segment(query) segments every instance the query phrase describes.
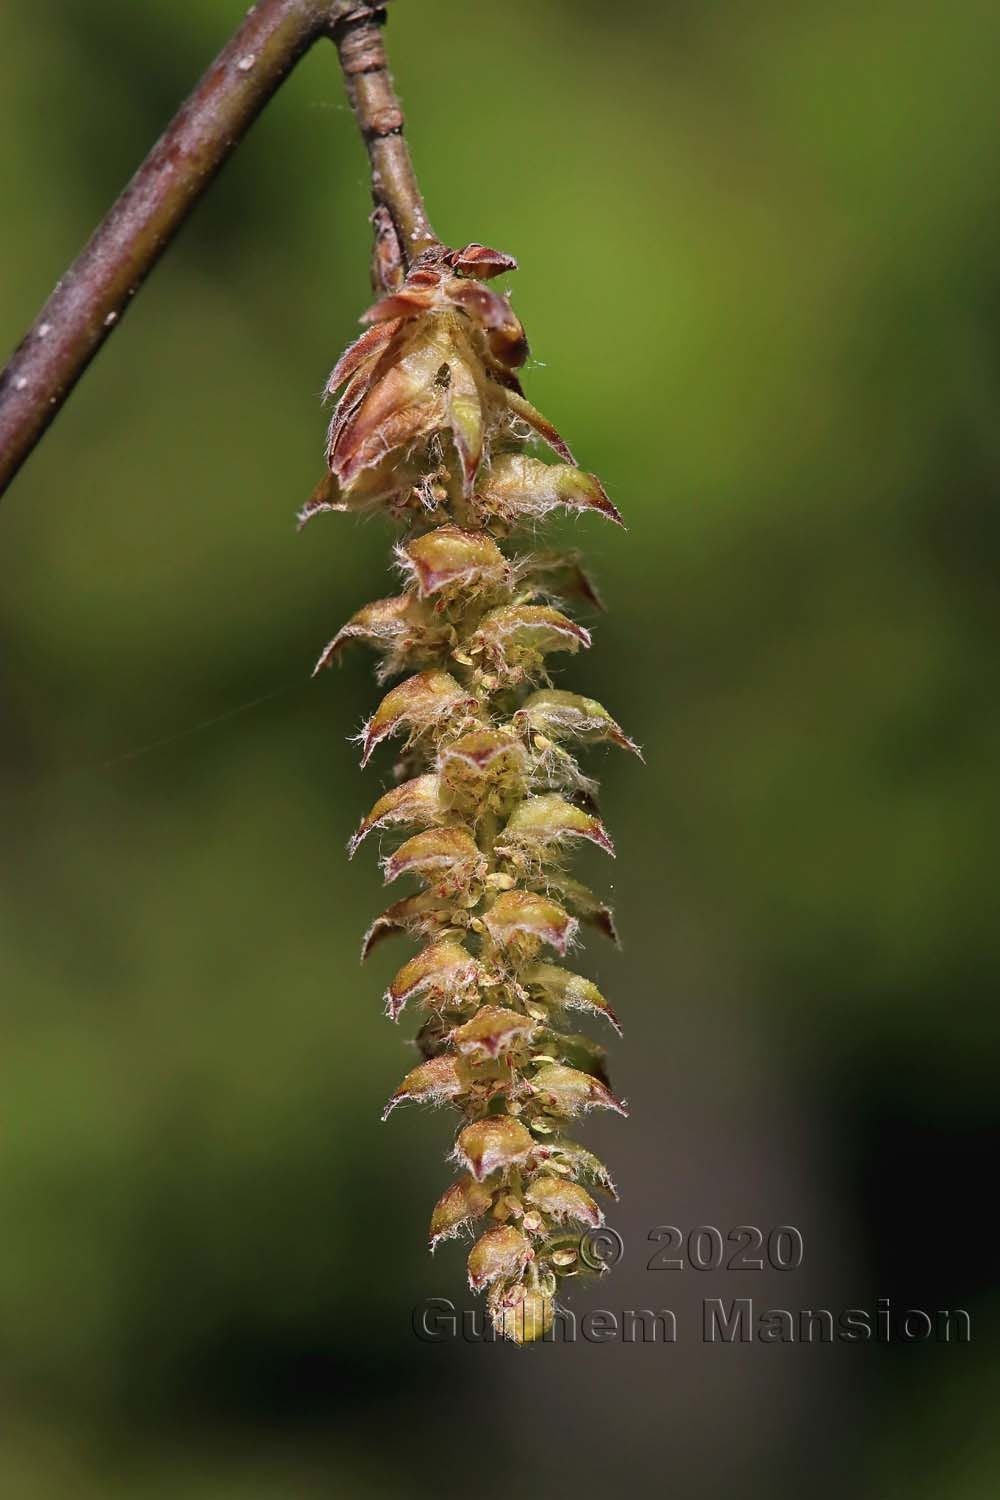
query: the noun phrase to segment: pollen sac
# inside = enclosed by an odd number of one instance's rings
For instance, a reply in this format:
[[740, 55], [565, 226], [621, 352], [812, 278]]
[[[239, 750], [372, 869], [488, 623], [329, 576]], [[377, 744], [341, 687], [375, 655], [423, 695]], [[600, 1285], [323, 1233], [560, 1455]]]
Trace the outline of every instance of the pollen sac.
[[421, 598], [437, 595], [447, 597], [466, 591], [474, 597], [480, 592], [503, 585], [508, 579], [508, 564], [498, 547], [485, 533], [468, 531], [454, 525], [445, 525], [429, 532], [400, 548], [397, 554], [404, 569], [410, 576]]
[[549, 1174], [540, 1174], [534, 1178], [525, 1193], [525, 1200], [546, 1214], [557, 1223], [562, 1224], [571, 1221], [595, 1228], [603, 1224], [604, 1216], [599, 1206], [584, 1189], [577, 1184]]
[[624, 732], [603, 706], [595, 700], [557, 689], [541, 689], [527, 698], [514, 718], [517, 725], [557, 741], [568, 738], [590, 743], [604, 741], [613, 743], [640, 756], [639, 748]]
[[413, 836], [404, 842], [397, 851], [382, 863], [387, 884], [404, 875], [416, 875], [428, 883], [439, 896], [454, 895], [485, 875], [486, 860], [468, 829], [447, 827], [428, 830]]
[[443, 1240], [453, 1237], [466, 1225], [485, 1214], [493, 1203], [494, 1191], [470, 1177], [466, 1176], [453, 1183], [440, 1198], [433, 1211], [430, 1227], [430, 1246], [432, 1250]]
[[366, 765], [373, 751], [382, 740], [405, 729], [413, 737], [425, 733], [444, 719], [475, 708], [475, 703], [452, 676], [442, 671], [425, 671], [410, 677], [389, 692], [365, 727], [362, 737], [364, 753], [361, 765]]
[[537, 1028], [534, 1021], [521, 1013], [500, 1007], [488, 1005], [482, 1007], [471, 1020], [458, 1027], [453, 1034], [454, 1043], [459, 1052], [475, 1060], [494, 1058], [531, 1038]]
[[584, 977], [550, 963], [537, 963], [521, 975], [522, 983], [548, 1003], [562, 1008], [585, 1011], [604, 1016], [620, 1035], [621, 1027], [617, 1017], [596, 985]]
[[600, 1080], [585, 1072], [557, 1063], [548, 1063], [537, 1069], [531, 1081], [531, 1088], [549, 1111], [560, 1116], [573, 1117], [597, 1107], [609, 1109], [626, 1116], [627, 1109]]
[[527, 759], [522, 742], [507, 729], [478, 729], [451, 741], [442, 747], [439, 758], [439, 774], [444, 794], [457, 809], [477, 808], [479, 814], [500, 812], [523, 788], [527, 767]]
[[523, 454], [506, 454], [495, 458], [487, 476], [477, 490], [476, 502], [481, 514], [495, 518], [510, 528], [539, 519], [559, 507], [578, 512], [592, 511], [620, 525], [625, 523], [596, 477], [568, 464], [550, 464]]
[[465, 1090], [469, 1082], [460, 1069], [460, 1061], [452, 1054], [444, 1054], [421, 1063], [407, 1074], [386, 1106], [382, 1116], [384, 1122], [398, 1104], [407, 1101], [441, 1103], [454, 1098]]
[[460, 1131], [455, 1146], [455, 1158], [469, 1170], [477, 1181], [481, 1182], [494, 1171], [523, 1163], [536, 1145], [528, 1130], [516, 1119], [508, 1115], [497, 1115], [473, 1122]]
[[495, 1330], [501, 1336], [519, 1345], [524, 1345], [543, 1339], [552, 1328], [554, 1317], [554, 1305], [552, 1297], [539, 1290], [519, 1284], [491, 1303], [491, 1314]]
[[542, 671], [546, 654], [557, 652], [574, 652], [591, 644], [590, 633], [551, 605], [508, 605], [488, 612], [471, 638], [470, 648], [473, 653], [481, 653], [488, 669], [504, 681], [515, 682], [538, 675]]
[[367, 816], [363, 819], [347, 847], [351, 858], [363, 840], [373, 831], [399, 826], [433, 826], [443, 819], [444, 811], [441, 807], [439, 781], [435, 775], [425, 774], [394, 787], [378, 800]]
[[614, 857], [614, 847], [599, 818], [556, 794], [528, 797], [518, 805], [509, 820], [497, 847], [505, 853], [520, 851], [540, 857], [556, 845], [583, 838]]
[[495, 943], [522, 956], [533, 956], [543, 943], [564, 954], [576, 934], [577, 922], [561, 906], [536, 893], [511, 889], [501, 894], [482, 920]]
[[518, 1230], [512, 1226], [504, 1225], [487, 1231], [475, 1244], [468, 1258], [469, 1283], [473, 1290], [478, 1290], [498, 1280], [519, 1277], [534, 1254], [530, 1241]]
[[444, 1007], [461, 1002], [475, 987], [481, 973], [481, 965], [461, 944], [453, 940], [442, 939], [425, 947], [396, 974], [386, 994], [386, 1010], [393, 1020], [397, 1019], [404, 1006], [412, 999], [419, 999], [429, 1006]]

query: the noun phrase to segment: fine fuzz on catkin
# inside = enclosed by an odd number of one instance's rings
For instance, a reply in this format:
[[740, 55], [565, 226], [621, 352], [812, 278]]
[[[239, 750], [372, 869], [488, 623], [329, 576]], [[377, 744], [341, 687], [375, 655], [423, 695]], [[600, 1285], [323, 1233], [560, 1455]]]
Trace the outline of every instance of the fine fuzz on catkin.
[[[595, 806], [596, 783], [576, 763], [576, 747], [603, 741], [639, 752], [605, 708], [593, 699], [551, 687], [547, 658], [590, 646], [590, 634], [565, 612], [574, 599], [597, 600], [576, 554], [518, 549], [518, 534], [560, 507], [622, 521], [596, 477], [580, 470], [558, 433], [524, 397], [516, 372], [528, 354], [524, 331], [508, 300], [483, 282], [515, 267], [512, 258], [474, 243], [459, 252], [436, 246], [419, 257], [401, 283], [366, 313], [367, 331], [343, 355], [330, 377], [329, 394], [341, 393], [329, 431], [329, 475], [302, 512], [386, 510], [405, 530], [395, 552], [402, 592], [360, 608], [320, 654], [317, 670], [330, 664], [349, 641], [363, 640], [381, 654], [380, 682], [399, 676], [361, 731], [362, 765], [393, 735], [403, 741], [394, 786], [377, 801], [350, 841], [350, 854], [373, 832], [392, 837], [394, 849], [381, 861], [387, 884], [411, 876], [419, 885], [377, 917], [364, 940], [363, 957], [384, 937], [403, 931], [421, 945], [388, 986], [385, 1009], [394, 1021], [409, 1004], [422, 1018], [416, 1041], [423, 1060], [400, 1082], [385, 1112], [406, 1100], [450, 1105], [462, 1118], [451, 1155], [460, 1173], [432, 1211], [431, 1247], [482, 1220], [488, 1224], [467, 1257], [470, 1285], [485, 1290], [496, 1331], [521, 1343], [547, 1332], [559, 1282], [581, 1269], [580, 1236], [604, 1222], [590, 1187], [615, 1195], [604, 1164], [566, 1135], [573, 1119], [595, 1108], [626, 1112], [608, 1086], [603, 1048], [572, 1030], [574, 1012], [591, 1013], [618, 1029], [617, 1017], [595, 984], [562, 965], [583, 924], [615, 937], [610, 909], [566, 871], [567, 859], [580, 839], [615, 854]], [[548, 464], [526, 450], [538, 437], [563, 461]]]

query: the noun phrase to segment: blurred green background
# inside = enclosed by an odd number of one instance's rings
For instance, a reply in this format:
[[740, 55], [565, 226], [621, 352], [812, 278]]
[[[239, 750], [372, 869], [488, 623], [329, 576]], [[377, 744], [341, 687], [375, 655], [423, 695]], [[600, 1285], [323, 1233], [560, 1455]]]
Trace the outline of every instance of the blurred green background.
[[[599, 758], [619, 860], [609, 876], [626, 947], [585, 957], [627, 1024], [612, 1061], [633, 1117], [589, 1130], [619, 1176], [625, 1259], [611, 1280], [580, 1290], [573, 1307], [674, 1306], [682, 1329], [675, 1348], [578, 1345], [531, 1351], [415, 1340], [410, 1310], [429, 1294], [468, 1304], [459, 1245], [425, 1256], [424, 1222], [449, 1174], [445, 1118], [378, 1111], [407, 1064], [406, 1035], [383, 1020], [378, 996], [401, 954], [390, 945], [359, 971], [357, 940], [382, 898], [373, 857], [346, 864], [344, 842], [388, 775], [388, 755], [363, 775], [347, 739], [376, 701], [369, 658], [309, 683], [316, 651], [363, 601], [386, 591], [387, 528], [324, 516], [298, 536], [293, 518], [321, 471], [323, 380], [369, 299], [366, 168], [330, 47], [317, 46], [252, 131], [0, 507], [0, 825], [1, 829], [0, 1488], [10, 1496], [212, 1500], [598, 1491], [839, 1495], [979, 1500], [998, 1486], [995, 1251], [988, 1226], [997, 1148], [996, 913], [1000, 226], [995, 3], [690, 0], [611, 6], [598, 0], [395, 0], [387, 36], [426, 200], [444, 239], [492, 243], [520, 258], [512, 293], [535, 352], [525, 384], [627, 515], [628, 535], [591, 521], [562, 527], [587, 549], [610, 610], [561, 681], [599, 696], [645, 747], [648, 764]], [[10, 347], [244, 8], [230, 0], [10, 0], [0, 17], [1, 338]], [[767, 1305], [967, 1307], [971, 1345], [706, 1348], [697, 1338], [698, 1299], [749, 1295]], [[806, 1241], [803, 1269], [789, 1274], [647, 1272], [651, 1227], [795, 1223]]]

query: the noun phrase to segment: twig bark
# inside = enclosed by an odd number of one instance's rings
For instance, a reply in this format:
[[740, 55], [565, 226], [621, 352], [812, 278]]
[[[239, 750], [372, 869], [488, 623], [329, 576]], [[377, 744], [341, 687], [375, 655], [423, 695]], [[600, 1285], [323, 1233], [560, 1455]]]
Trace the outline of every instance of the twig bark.
[[[387, 70], [380, 32], [385, 7], [356, 0], [259, 0], [179, 111], [72, 266], [65, 273], [0, 376], [0, 495], [4, 492], [190, 212], [295, 64], [321, 35], [337, 43], [351, 99], [371, 160], [377, 248], [388, 262], [390, 249], [404, 269], [413, 255], [434, 242], [402, 135], [403, 117]], [[391, 281], [393, 273], [387, 268], [381, 278]]]
[[359, 15], [336, 29], [335, 35], [350, 100], [369, 154], [374, 205], [375, 244], [373, 280], [379, 288], [389, 291], [415, 256], [438, 241], [428, 220], [403, 134], [403, 115], [388, 70], [378, 14]]

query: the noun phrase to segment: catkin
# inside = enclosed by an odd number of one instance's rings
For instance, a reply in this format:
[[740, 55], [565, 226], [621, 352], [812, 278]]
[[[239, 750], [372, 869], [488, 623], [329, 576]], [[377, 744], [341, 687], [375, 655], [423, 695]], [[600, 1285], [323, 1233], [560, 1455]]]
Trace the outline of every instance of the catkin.
[[[560, 1282], [581, 1269], [581, 1236], [604, 1222], [591, 1188], [616, 1195], [606, 1167], [566, 1134], [573, 1119], [595, 1108], [627, 1112], [608, 1086], [603, 1048], [573, 1029], [573, 1013], [590, 1013], [618, 1028], [616, 1016], [597, 986], [561, 964], [585, 925], [616, 938], [609, 907], [565, 870], [569, 854], [580, 839], [615, 854], [595, 804], [596, 783], [577, 764], [576, 748], [601, 741], [639, 752], [601, 703], [551, 686], [548, 658], [589, 647], [591, 635], [566, 612], [575, 601], [597, 602], [578, 554], [519, 549], [520, 537], [556, 508], [595, 513], [621, 525], [621, 517], [595, 476], [579, 470], [559, 434], [525, 398], [516, 374], [529, 353], [523, 330], [508, 300], [483, 282], [515, 267], [512, 258], [474, 243], [458, 252], [435, 246], [365, 316], [369, 327], [341, 358], [330, 377], [329, 394], [340, 393], [329, 433], [328, 475], [303, 512], [385, 510], [403, 529], [395, 554], [402, 591], [360, 608], [323, 650], [316, 670], [333, 662], [347, 642], [364, 641], [380, 653], [379, 681], [400, 677], [361, 730], [362, 764], [391, 736], [402, 741], [393, 787], [379, 798], [350, 841], [350, 855], [373, 832], [393, 841], [381, 864], [387, 884], [408, 877], [418, 884], [377, 918], [364, 939], [363, 957], [383, 938], [402, 931], [421, 945], [388, 986], [385, 1010], [394, 1021], [408, 1005], [419, 1014], [419, 1062], [398, 1085], [384, 1113], [407, 1101], [448, 1105], [461, 1116], [452, 1155], [459, 1174], [432, 1211], [430, 1246], [476, 1225], [483, 1230], [467, 1257], [470, 1285], [485, 1292], [496, 1331], [523, 1344], [546, 1334]], [[539, 438], [561, 461], [548, 464], [528, 451]]]

